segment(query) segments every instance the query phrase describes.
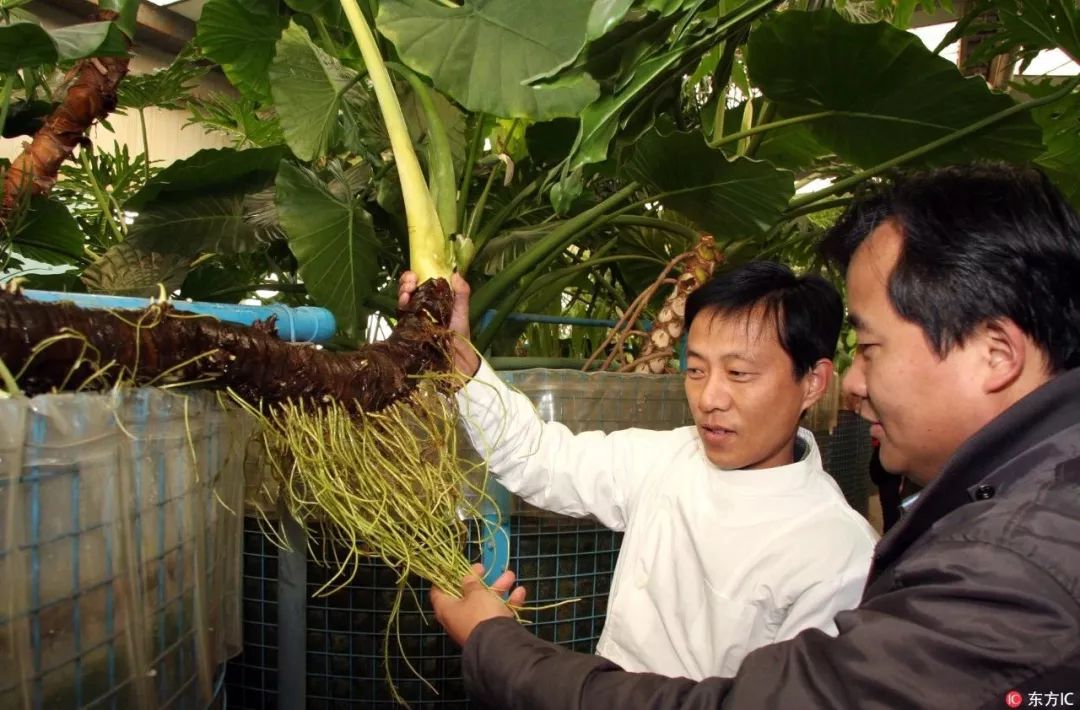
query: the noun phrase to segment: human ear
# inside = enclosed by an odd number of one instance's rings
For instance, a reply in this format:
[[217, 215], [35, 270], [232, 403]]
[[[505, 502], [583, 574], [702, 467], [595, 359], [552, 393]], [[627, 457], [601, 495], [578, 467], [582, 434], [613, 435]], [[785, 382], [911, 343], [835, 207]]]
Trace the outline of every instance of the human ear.
[[804, 395], [802, 405], [802, 411], [807, 410], [823, 397], [828, 388], [834, 373], [833, 363], [830, 359], [822, 358], [816, 362], [810, 370], [804, 375], [803, 380]]
[[1025, 367], [1028, 363], [1028, 340], [1025, 335], [1011, 319], [994, 319], [985, 324], [975, 338], [981, 351], [980, 355], [986, 369], [981, 383], [983, 391], [989, 394], [1006, 389], [1018, 380], [1024, 373]]

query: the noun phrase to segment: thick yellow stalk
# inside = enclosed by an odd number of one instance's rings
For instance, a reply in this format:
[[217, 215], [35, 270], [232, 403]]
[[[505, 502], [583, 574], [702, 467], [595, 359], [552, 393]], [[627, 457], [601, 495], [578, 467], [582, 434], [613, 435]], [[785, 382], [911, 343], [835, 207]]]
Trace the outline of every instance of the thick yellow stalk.
[[452, 271], [447, 245], [438, 214], [414, 150], [409, 132], [395, 91], [374, 36], [356, 0], [341, 0], [341, 4], [358, 44], [369, 74], [390, 139], [404, 199], [409, 236], [410, 264], [421, 282], [434, 277], [450, 278]]

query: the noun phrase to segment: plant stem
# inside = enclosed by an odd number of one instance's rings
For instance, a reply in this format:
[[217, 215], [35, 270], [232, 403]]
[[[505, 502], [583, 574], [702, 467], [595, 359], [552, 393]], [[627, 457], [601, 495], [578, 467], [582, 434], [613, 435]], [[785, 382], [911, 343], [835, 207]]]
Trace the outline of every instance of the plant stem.
[[711, 147], [714, 142], [722, 138], [724, 130], [724, 119], [727, 107], [727, 93], [731, 78], [735, 54], [738, 48], [743, 43], [737, 39], [745, 40], [746, 33], [742, 33], [737, 37], [733, 36], [723, 41], [723, 50], [717, 66], [712, 77], [716, 101], [713, 117], [713, 128], [711, 137], [707, 137], [707, 142]]
[[428, 182], [444, 234], [451, 234], [457, 227], [457, 215], [456, 186], [452, 153], [446, 130], [427, 86], [416, 74], [400, 64], [388, 63], [387, 66], [405, 78], [418, 98], [427, 124], [427, 132], [429, 144], [428, 164], [430, 175]]
[[[624, 313], [629, 310], [629, 303], [626, 297], [606, 277], [596, 275], [596, 283], [600, 284], [608, 294], [611, 301], [615, 303]], [[618, 274], [613, 264], [609, 266], [612, 267], [605, 270], [611, 274], [612, 279], [617, 278]]]
[[784, 0], [762, 0], [758, 2], [741, 6], [721, 19], [716, 28], [709, 34], [696, 40], [687, 47], [688, 52], [705, 46], [710, 47], [721, 41], [725, 41], [732, 29], [747, 21], [756, 19], [758, 15], [763, 14], [774, 7], [781, 4]]
[[711, 148], [715, 148], [772, 130], [832, 117], [861, 118], [886, 122], [914, 125], [941, 129], [940, 125], [928, 123], [924, 121], [859, 112], [830, 110], [826, 111], [802, 115], [761, 124], [727, 135], [708, 143]]
[[410, 262], [421, 283], [431, 278], [440, 277], [449, 279], [452, 272], [447, 243], [434, 202], [424, 179], [396, 93], [374, 36], [356, 0], [341, 0], [341, 4], [357, 42], [369, 74], [390, 139], [404, 199], [409, 237]]
[[125, 234], [115, 220], [111, 207], [111, 202], [98, 183], [88, 159], [86, 150], [80, 150], [79, 159], [86, 177], [99, 208], [102, 212], [104, 218], [117, 243], [124, 241]]
[[526, 299], [551, 282], [559, 278], [563, 278], [579, 271], [591, 269], [604, 265], [628, 261], [643, 261], [657, 264], [663, 267], [668, 263], [655, 257], [643, 255], [618, 255], [612, 256], [592, 257], [580, 263], [565, 267], [556, 272], [545, 275], [527, 288], [523, 290], [524, 295], [522, 300]]
[[1080, 83], [1080, 77], [1075, 77], [1052, 94], [1015, 105], [972, 124], [847, 178], [838, 181], [819, 191], [794, 200], [789, 205], [789, 209], [797, 209], [819, 201], [824, 198], [843, 192], [860, 183], [885, 171], [955, 142], [995, 124], [1012, 116], [1056, 101], [1072, 92]]
[[714, 140], [707, 142], [710, 148], [718, 148], [726, 144], [738, 141], [767, 131], [808, 122], [836, 115], [833, 111], [817, 112], [757, 125], [751, 128], [715, 138]]
[[339, 55], [341, 51], [330, 36], [324, 21], [316, 15], [312, 15], [316, 30], [321, 40], [324, 44], [327, 52], [335, 56]]
[[458, 192], [457, 214], [460, 222], [455, 228], [458, 233], [463, 232], [467, 203], [471, 186], [473, 169], [477, 160], [483, 139], [483, 130], [486, 120], [485, 114], [480, 113], [475, 116], [475, 125], [462, 171], [460, 188]]
[[609, 216], [609, 210], [631, 196], [641, 185], [631, 181], [628, 185], [593, 207], [571, 218], [529, 248], [506, 268], [478, 289], [472, 296], [470, 310], [470, 320], [476, 320], [498, 300], [515, 288], [517, 280], [531, 271], [539, 268], [539, 265], [564, 249], [566, 245], [581, 233], [592, 229], [596, 223]]
[[[763, 106], [757, 125], [767, 125], [771, 122], [776, 112], [776, 104], [764, 98], [762, 102]], [[746, 157], [753, 158], [764, 136], [760, 133], [750, 136], [750, 140], [747, 143], [747, 148], [745, 152]]]
[[783, 216], [784, 221], [790, 219], [804, 215], [822, 211], [833, 208], [845, 206], [850, 202], [850, 198], [845, 197], [809, 205], [795, 209], [786, 210]]
[[5, 391], [5, 398], [9, 398], [18, 395], [21, 391], [16, 382], [14, 377], [1, 358], [0, 361], [0, 384], [3, 384]]
[[701, 234], [696, 230], [688, 226], [661, 219], [636, 215], [618, 215], [611, 218], [610, 223], [618, 225], [642, 226], [665, 231], [683, 236], [694, 243], [701, 239]]
[[[488, 349], [501, 326], [520, 303], [533, 295], [541, 288], [573, 274], [575, 269], [586, 264], [580, 264], [549, 273], [543, 272], [549, 263], [560, 256], [562, 252], [556, 252], [544, 260], [540, 266], [523, 278], [518, 289], [508, 297], [501, 301], [494, 315], [485, 327], [474, 339], [477, 348], [481, 353]], [[617, 240], [613, 239], [596, 251], [595, 258], [599, 259], [602, 254], [613, 248]]]
[[17, 72], [14, 70], [6, 74], [2, 89], [0, 89], [0, 131], [4, 127], [9, 109], [10, 100], [12, 94]]
[[150, 157], [144, 108], [140, 107], [138, 110], [139, 115], [140, 125], [144, 154], [144, 181], [149, 183], [150, 177]]
[[489, 240], [502, 226], [520, 205], [534, 193], [545, 178], [544, 174], [540, 175], [527, 185], [519, 192], [482, 227], [474, 240], [477, 256]]
[[466, 227], [463, 233], [467, 238], [471, 235], [476, 225], [476, 223], [483, 211], [492, 186], [498, 171], [498, 165], [493, 165], [480, 196], [477, 201], [472, 210]]

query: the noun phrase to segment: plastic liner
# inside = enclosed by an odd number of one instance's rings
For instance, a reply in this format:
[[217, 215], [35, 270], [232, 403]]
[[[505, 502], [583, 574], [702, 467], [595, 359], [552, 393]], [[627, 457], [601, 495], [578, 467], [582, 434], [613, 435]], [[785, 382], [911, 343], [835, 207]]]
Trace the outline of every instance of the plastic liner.
[[243, 448], [254, 426], [247, 416], [223, 410], [211, 394], [179, 395], [156, 389], [135, 389], [104, 394], [59, 394], [0, 401], [0, 708], [206, 708], [213, 698], [218, 667], [240, 648], [240, 559], [242, 532]]

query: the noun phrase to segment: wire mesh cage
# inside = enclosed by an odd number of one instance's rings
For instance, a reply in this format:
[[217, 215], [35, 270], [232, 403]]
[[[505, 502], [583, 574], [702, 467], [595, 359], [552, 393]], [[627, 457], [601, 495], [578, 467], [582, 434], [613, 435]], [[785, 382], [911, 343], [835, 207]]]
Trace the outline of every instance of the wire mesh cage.
[[[229, 663], [225, 684], [230, 708], [395, 708], [386, 673], [411, 707], [471, 708], [461, 680], [460, 651], [407, 595], [402, 610], [399, 634], [391, 634], [389, 647], [384, 646], [386, 625], [397, 590], [397, 573], [375, 560], [366, 560], [347, 588], [324, 597], [312, 596], [330, 574], [305, 553], [278, 549], [265, 538], [256, 519], [248, 518], [244, 538], [244, 652]], [[514, 497], [508, 518], [509, 563], [537, 606], [579, 597], [581, 601], [536, 613], [529, 628], [540, 637], [582, 652], [593, 652], [603, 626], [608, 592], [622, 536], [590, 520], [577, 520], [541, 511]], [[560, 421], [574, 431], [622, 429], [633, 426], [663, 430], [691, 423], [681, 377], [666, 375], [627, 375], [556, 370], [524, 370], [499, 373], [502, 379], [528, 396], [543, 419]], [[830, 447], [822, 453], [859, 465], [847, 449], [859, 436], [840, 439], [826, 429], [815, 434]], [[409, 581], [422, 607], [426, 605], [427, 583], [415, 578]], [[833, 472], [840, 482], [865, 477], [865, 461], [860, 471]], [[817, 412], [812, 421], [823, 427], [836, 418], [835, 411]], [[473, 559], [481, 558], [483, 541], [471, 536], [468, 552]], [[317, 559], [324, 558], [316, 532], [312, 541]], [[854, 489], [849, 499], [859, 499]]]
[[[280, 577], [279, 551], [264, 535], [256, 518], [248, 518], [244, 536], [243, 653], [228, 664], [226, 683], [229, 708], [266, 709], [300, 707], [285, 699], [301, 696], [306, 708], [397, 708], [387, 678], [391, 678], [401, 695], [411, 707], [470, 708], [461, 677], [460, 650], [406, 594], [398, 625], [387, 641], [386, 628], [397, 591], [397, 572], [374, 560], [364, 561], [350, 586], [325, 597], [313, 596], [331, 572], [311, 561], [307, 566], [306, 601], [302, 619], [303, 669], [293, 669], [280, 663], [282, 646], [297, 640], [285, 641], [279, 627], [280, 585], [297, 581]], [[580, 602], [532, 613], [530, 630], [545, 638], [584, 652], [592, 652], [602, 627], [610, 581], [622, 535], [587, 521], [514, 515], [511, 520], [511, 555], [523, 583], [530, 589], [530, 604], [541, 605], [578, 597]], [[408, 580], [420, 603], [425, 606], [429, 584], [415, 577]]]
[[837, 415], [836, 425], [830, 430], [813, 430], [820, 449], [824, 466], [836, 481], [850, 506], [865, 517], [868, 513], [870, 487], [869, 468], [872, 446], [868, 423], [858, 415], [848, 410], [840, 410]]
[[243, 444], [253, 427], [247, 417], [224, 411], [210, 394], [180, 396], [156, 389], [133, 389], [104, 394], [61, 394], [0, 400], [0, 634], [0, 708], [204, 708], [212, 703], [222, 683], [221, 663], [239, 648], [239, 606]]

